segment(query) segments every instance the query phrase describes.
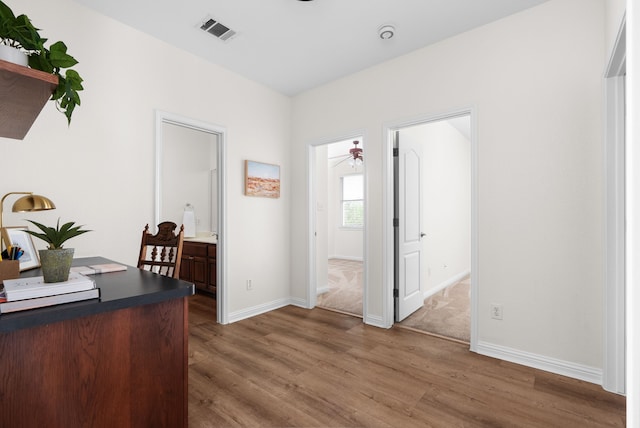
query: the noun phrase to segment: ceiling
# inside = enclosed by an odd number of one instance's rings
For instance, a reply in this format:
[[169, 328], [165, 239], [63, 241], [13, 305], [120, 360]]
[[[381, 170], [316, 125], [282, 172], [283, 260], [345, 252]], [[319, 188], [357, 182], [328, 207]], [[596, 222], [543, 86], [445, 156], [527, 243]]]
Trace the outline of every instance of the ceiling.
[[[279, 0], [74, 0], [79, 3], [180, 48], [287, 95], [291, 96], [463, 32], [542, 3], [548, 0], [317, 0], [311, 1]], [[213, 18], [236, 32], [235, 36], [224, 42], [201, 30], [200, 26], [206, 18]], [[395, 27], [395, 37], [382, 41], [377, 30], [386, 23]]]

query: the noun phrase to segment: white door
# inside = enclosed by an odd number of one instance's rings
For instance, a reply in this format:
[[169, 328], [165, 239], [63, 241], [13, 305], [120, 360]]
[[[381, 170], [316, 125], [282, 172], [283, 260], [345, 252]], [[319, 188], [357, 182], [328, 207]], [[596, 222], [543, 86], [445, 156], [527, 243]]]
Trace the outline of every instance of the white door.
[[423, 306], [424, 300], [420, 282], [421, 276], [421, 258], [423, 233], [421, 227], [422, 210], [421, 185], [421, 164], [422, 160], [421, 145], [417, 143], [397, 140], [398, 144], [397, 174], [396, 178], [397, 210], [396, 216], [398, 223], [396, 239], [397, 243], [396, 261], [396, 280], [397, 292], [395, 314], [396, 322], [401, 321]]

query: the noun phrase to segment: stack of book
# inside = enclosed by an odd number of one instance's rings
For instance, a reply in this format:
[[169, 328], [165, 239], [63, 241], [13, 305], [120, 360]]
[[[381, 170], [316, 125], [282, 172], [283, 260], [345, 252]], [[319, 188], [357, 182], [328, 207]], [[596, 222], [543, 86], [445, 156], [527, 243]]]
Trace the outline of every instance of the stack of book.
[[43, 276], [35, 277], [4, 280], [4, 289], [0, 295], [0, 313], [6, 313], [72, 302], [100, 298], [100, 290], [96, 286], [94, 281], [83, 274], [71, 272], [67, 281], [54, 283], [45, 283]]
[[116, 263], [107, 263], [105, 264], [101, 264], [85, 266], [72, 267], [70, 272], [75, 272], [80, 273], [85, 275], [89, 275], [114, 272], [122, 271], [126, 271], [127, 267], [124, 265]]

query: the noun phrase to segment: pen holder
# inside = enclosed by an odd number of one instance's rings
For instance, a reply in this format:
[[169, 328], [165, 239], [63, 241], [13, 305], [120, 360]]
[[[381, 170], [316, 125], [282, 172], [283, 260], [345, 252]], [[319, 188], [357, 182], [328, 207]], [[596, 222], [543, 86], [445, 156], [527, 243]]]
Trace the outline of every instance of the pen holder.
[[20, 274], [19, 265], [19, 260], [4, 260], [0, 262], [0, 282], [6, 279], [14, 279], [19, 278]]

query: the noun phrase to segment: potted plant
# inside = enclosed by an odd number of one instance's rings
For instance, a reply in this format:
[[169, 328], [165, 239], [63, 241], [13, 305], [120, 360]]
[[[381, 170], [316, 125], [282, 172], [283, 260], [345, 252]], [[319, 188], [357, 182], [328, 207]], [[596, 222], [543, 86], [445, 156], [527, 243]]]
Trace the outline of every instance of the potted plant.
[[44, 282], [49, 283], [67, 281], [69, 274], [74, 252], [73, 248], [63, 248], [63, 243], [72, 238], [90, 231], [91, 230], [81, 230], [82, 226], [74, 226], [75, 222], [69, 222], [60, 226], [59, 218], [55, 228], [44, 225], [31, 220], [27, 220], [38, 228], [43, 232], [25, 231], [29, 234], [44, 241], [48, 244], [48, 248], [43, 250], [39, 250], [39, 253], [44, 280]]
[[[83, 90], [82, 79], [76, 71], [69, 68], [79, 63], [76, 59], [67, 53], [67, 46], [61, 41], [52, 44], [47, 48], [44, 44], [48, 41], [39, 34], [39, 29], [35, 28], [28, 17], [23, 14], [16, 17], [12, 11], [4, 2], [0, 1], [0, 46], [11, 48], [28, 56], [27, 64], [32, 68], [56, 75], [59, 83], [51, 98], [56, 104], [57, 108], [65, 115], [69, 125], [74, 110], [81, 102], [78, 92]], [[68, 69], [63, 76], [62, 69]]]

